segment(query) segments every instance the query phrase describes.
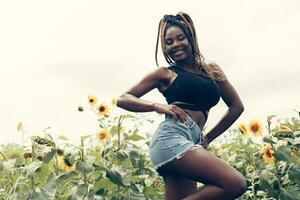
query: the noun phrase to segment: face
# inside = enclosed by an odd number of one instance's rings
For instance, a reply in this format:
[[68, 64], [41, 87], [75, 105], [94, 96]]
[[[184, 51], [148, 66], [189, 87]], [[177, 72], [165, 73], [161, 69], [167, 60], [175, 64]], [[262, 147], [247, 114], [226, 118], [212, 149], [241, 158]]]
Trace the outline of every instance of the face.
[[186, 36], [182, 30], [182, 29], [176, 26], [171, 26], [167, 28], [165, 36], [164, 43], [166, 50], [170, 57], [176, 62], [185, 62], [191, 60], [193, 56], [192, 55], [192, 49], [187, 37]]

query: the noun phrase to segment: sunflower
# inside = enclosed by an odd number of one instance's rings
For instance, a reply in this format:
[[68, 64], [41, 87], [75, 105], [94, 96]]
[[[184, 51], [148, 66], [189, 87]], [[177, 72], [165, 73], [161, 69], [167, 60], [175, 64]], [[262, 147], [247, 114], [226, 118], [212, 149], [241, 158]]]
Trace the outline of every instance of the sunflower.
[[74, 171], [76, 168], [76, 164], [75, 162], [71, 163], [68, 159], [63, 156], [59, 156], [57, 157], [58, 167], [61, 169], [69, 173], [70, 172]]
[[99, 141], [103, 140], [108, 137], [109, 133], [109, 131], [103, 128], [102, 128], [97, 132], [97, 136], [96, 136]]
[[17, 127], [17, 131], [23, 131], [23, 122], [22, 121], [18, 123]]
[[280, 124], [278, 130], [278, 131], [283, 132], [293, 132], [291, 128], [287, 125], [285, 124]]
[[69, 166], [70, 165], [66, 165], [65, 171], [68, 173], [69, 173], [75, 170], [76, 169], [76, 165], [74, 162], [73, 164]]
[[240, 132], [241, 132], [243, 136], [247, 136], [249, 134], [248, 131], [249, 133], [248, 128], [246, 124], [242, 122], [242, 123], [239, 124], [238, 128]]
[[250, 131], [253, 135], [253, 136], [257, 136], [261, 135], [263, 131], [263, 127], [262, 123], [258, 120], [256, 119], [254, 119], [250, 121], [248, 127]]
[[88, 97], [88, 101], [90, 105], [95, 105], [97, 102], [97, 97], [92, 95], [89, 95]]
[[261, 150], [261, 152], [263, 156], [263, 158], [267, 164], [274, 165], [275, 161], [274, 152], [270, 144], [268, 144], [264, 146]]
[[109, 106], [104, 103], [100, 103], [97, 108], [98, 113], [102, 116], [108, 116], [109, 114]]
[[5, 158], [1, 152], [0, 153], [0, 161], [5, 159]]
[[112, 106], [116, 106], [117, 100], [116, 98], [112, 98], [111, 103]]

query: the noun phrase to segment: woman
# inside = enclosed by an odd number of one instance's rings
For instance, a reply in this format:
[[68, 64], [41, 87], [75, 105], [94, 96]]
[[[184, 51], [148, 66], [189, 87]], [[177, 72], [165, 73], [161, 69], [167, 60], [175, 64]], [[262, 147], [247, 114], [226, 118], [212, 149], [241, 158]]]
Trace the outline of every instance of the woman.
[[[156, 49], [156, 64], [157, 62], [157, 51], [159, 38], [161, 38], [162, 52], [170, 67], [160, 67], [147, 75], [139, 82], [117, 99], [117, 106], [132, 112], [145, 112], [154, 111], [165, 115], [165, 121], [161, 122], [150, 142], [149, 154], [154, 167], [163, 178], [165, 185], [165, 199], [170, 200], [182, 199], [187, 200], [234, 199], [242, 195], [247, 189], [245, 178], [236, 170], [225, 162], [206, 150], [209, 143], [231, 126], [244, 110], [243, 105], [235, 89], [230, 83], [221, 69], [217, 64], [205, 63], [199, 50], [194, 25], [188, 14], [180, 12], [176, 15], [166, 15], [160, 20]], [[210, 108], [217, 104], [220, 98], [227, 104], [228, 110], [220, 121], [204, 137], [202, 130], [207, 119]], [[158, 89], [166, 98], [168, 104], [154, 103], [139, 98], [154, 88]], [[197, 182], [205, 183], [204, 187], [197, 191]]]

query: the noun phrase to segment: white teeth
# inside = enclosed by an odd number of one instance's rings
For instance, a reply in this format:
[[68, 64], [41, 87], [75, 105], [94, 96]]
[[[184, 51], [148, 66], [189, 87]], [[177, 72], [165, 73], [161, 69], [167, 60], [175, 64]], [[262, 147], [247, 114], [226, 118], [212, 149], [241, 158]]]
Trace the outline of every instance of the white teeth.
[[175, 50], [174, 53], [178, 52], [182, 52], [181, 48], [180, 50]]
[[179, 55], [183, 53], [183, 51], [181, 50], [177, 51], [176, 52], [175, 50], [174, 55]]

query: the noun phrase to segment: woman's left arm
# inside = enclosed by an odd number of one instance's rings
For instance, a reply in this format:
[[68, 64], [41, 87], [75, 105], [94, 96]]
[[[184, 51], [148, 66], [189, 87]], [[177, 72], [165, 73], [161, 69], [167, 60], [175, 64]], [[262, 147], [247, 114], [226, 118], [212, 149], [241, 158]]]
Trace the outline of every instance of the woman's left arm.
[[[221, 97], [225, 103], [228, 107], [228, 109], [224, 116], [221, 119], [205, 136], [209, 143], [215, 139], [217, 137], [224, 132], [234, 123], [244, 110], [244, 107], [242, 102], [237, 92], [227, 78], [223, 81], [216, 81], [219, 86], [221, 94]], [[217, 66], [215, 67], [219, 68], [223, 74], [223, 71]]]

